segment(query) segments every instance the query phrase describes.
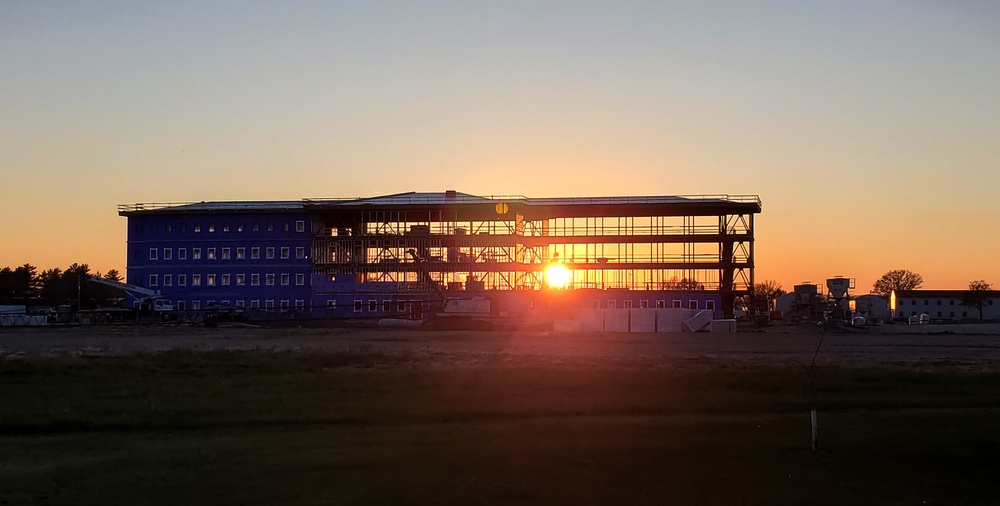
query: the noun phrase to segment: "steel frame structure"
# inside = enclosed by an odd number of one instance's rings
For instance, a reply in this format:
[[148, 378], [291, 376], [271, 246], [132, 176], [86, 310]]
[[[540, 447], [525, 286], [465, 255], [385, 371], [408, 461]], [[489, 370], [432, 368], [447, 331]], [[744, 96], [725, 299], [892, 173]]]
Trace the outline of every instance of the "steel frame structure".
[[718, 291], [721, 295], [724, 314], [730, 315], [739, 298], [752, 298], [754, 279], [754, 215], [761, 212], [761, 201], [756, 195], [726, 195], [578, 198], [528, 198], [521, 196], [480, 197], [448, 191], [434, 194], [413, 193], [354, 200], [304, 200], [303, 209], [318, 217], [322, 224], [313, 238], [312, 261], [314, 272], [330, 275], [354, 275], [359, 282], [396, 282], [400, 291], [429, 292], [429, 281], [451, 290], [544, 290], [546, 268], [553, 263], [561, 263], [573, 272], [568, 288], [674, 291]]

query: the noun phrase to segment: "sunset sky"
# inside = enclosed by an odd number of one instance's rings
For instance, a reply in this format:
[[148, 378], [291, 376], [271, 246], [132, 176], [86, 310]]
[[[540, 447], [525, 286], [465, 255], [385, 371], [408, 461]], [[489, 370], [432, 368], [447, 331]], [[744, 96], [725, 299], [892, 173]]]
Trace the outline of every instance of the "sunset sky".
[[788, 288], [838, 275], [855, 278], [861, 294], [886, 270], [904, 268], [923, 274], [926, 288], [957, 289], [978, 278], [1000, 285], [1000, 157], [1000, 3], [986, 0], [840, 1], [493, 1], [422, 2], [340, 1], [171, 1], [167, 2], [10, 0], [0, 3], [0, 170], [2, 174], [0, 267], [31, 263], [43, 269], [87, 262], [94, 270], [125, 269], [126, 219], [116, 214], [117, 203], [373, 196], [396, 192], [456, 190], [479, 195], [519, 194], [534, 197], [626, 195], [758, 194], [765, 210], [757, 218], [757, 280], [775, 279]]

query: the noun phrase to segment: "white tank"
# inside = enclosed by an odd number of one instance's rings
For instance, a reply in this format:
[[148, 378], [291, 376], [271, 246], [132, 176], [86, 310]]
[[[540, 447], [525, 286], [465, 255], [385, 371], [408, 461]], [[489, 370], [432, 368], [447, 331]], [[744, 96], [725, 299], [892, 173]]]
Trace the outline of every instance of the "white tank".
[[844, 299], [849, 289], [850, 289], [851, 279], [841, 277], [829, 278], [826, 282], [829, 294], [833, 299], [837, 300]]

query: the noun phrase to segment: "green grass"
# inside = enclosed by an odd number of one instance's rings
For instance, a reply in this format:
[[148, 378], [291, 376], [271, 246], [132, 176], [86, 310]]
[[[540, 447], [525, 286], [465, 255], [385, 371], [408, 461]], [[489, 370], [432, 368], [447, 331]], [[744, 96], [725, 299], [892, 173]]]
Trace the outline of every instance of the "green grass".
[[[406, 358], [357, 353], [178, 352], [154, 355], [1, 361], [0, 371], [0, 504], [846, 504], [994, 504], [997, 497], [993, 484], [1000, 447], [1000, 373], [877, 369], [820, 368], [817, 393], [810, 392], [802, 369], [721, 367], [690, 370], [572, 366], [445, 369], [413, 364]], [[821, 452], [809, 452], [809, 409], [819, 408]]]

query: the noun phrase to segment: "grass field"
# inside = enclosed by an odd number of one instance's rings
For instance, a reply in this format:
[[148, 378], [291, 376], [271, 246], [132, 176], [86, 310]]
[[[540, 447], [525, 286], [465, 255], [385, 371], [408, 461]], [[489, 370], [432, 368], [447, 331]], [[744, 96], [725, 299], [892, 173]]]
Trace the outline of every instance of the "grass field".
[[[358, 353], [289, 353], [217, 351], [102, 357], [61, 357], [0, 361], [0, 504], [854, 504], [997, 504], [1000, 494], [995, 484], [1000, 460], [1000, 374], [993, 372], [824, 367], [818, 372], [816, 392], [811, 392], [803, 369], [719, 364], [689, 369], [601, 366], [430, 367], [398, 356]], [[820, 451], [810, 452], [809, 410], [820, 410]]]

